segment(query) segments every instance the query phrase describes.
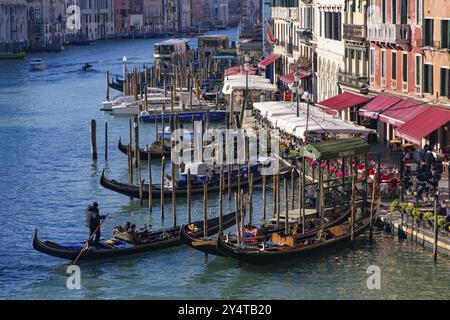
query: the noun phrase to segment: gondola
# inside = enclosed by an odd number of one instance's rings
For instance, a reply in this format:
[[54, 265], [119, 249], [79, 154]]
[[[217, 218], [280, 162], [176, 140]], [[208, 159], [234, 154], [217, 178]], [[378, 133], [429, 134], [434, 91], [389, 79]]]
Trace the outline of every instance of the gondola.
[[120, 78], [116, 78], [109, 82], [110, 89], [111, 88], [118, 91], [123, 92], [123, 80], [118, 79]]
[[[181, 245], [180, 236], [180, 226], [172, 228], [140, 234], [141, 238], [139, 243], [135, 244], [125, 241], [118, 241], [113, 246], [102, 240], [98, 246], [91, 246], [80, 256], [79, 260], [97, 260], [105, 258], [117, 257], [148, 252], [159, 249]], [[38, 251], [53, 256], [73, 261], [79, 254], [85, 243], [63, 244], [59, 244], [52, 242], [39, 240], [36, 228], [33, 240], [33, 248]], [[214, 218], [207, 221], [207, 226], [208, 234], [216, 234], [219, 230], [219, 222], [218, 218]], [[189, 226], [193, 229], [192, 234], [196, 236], [203, 234], [204, 221], [196, 221]], [[223, 216], [223, 222], [227, 227], [232, 226], [235, 222], [235, 212]]]
[[[330, 248], [350, 242], [351, 238], [351, 224], [349, 220], [343, 223], [324, 229], [325, 238], [318, 239], [316, 234], [311, 235], [310, 237], [301, 239], [303, 241], [297, 241], [291, 246], [287, 245], [281, 246], [265, 246], [264, 244], [260, 246], [251, 246], [247, 247], [234, 244], [226, 241], [223, 234], [219, 235], [217, 242], [217, 250], [224, 255], [245, 263], [257, 265], [266, 265], [291, 260], [310, 254], [320, 252]], [[365, 218], [355, 221], [354, 230], [354, 236], [356, 237], [362, 234], [369, 228], [371, 223], [370, 218]]]
[[[202, 252], [218, 256], [226, 256], [217, 249], [217, 238], [209, 238], [205, 239], [202, 235], [196, 237], [188, 232], [187, 226], [181, 226], [180, 238], [183, 243]], [[327, 228], [337, 225], [345, 221], [351, 215], [351, 209], [345, 208], [340, 208], [336, 210], [332, 208], [324, 211], [329, 221], [324, 227]], [[279, 227], [269, 227], [264, 225], [259, 228], [262, 235], [262, 240], [274, 233], [281, 232], [286, 228], [283, 222]], [[303, 234], [299, 236], [299, 239], [304, 239], [316, 234], [319, 230], [319, 228], [313, 228], [307, 231]], [[293, 226], [297, 223], [290, 223]], [[316, 217], [307, 220], [311, 220]]]
[[[161, 159], [163, 155], [167, 159], [171, 157], [171, 152], [170, 148], [164, 150], [164, 153], [162, 154], [161, 150], [151, 149], [149, 150], [140, 150], [140, 160], [144, 160], [144, 161], [148, 160], [148, 156], [150, 155], [151, 159]], [[118, 143], [118, 147], [120, 151], [126, 155], [128, 154], [128, 145], [123, 145], [120, 138]], [[134, 158], [134, 153], [133, 156]]]
[[[103, 172], [99, 183], [104, 187], [108, 189], [129, 197], [140, 199], [139, 185], [135, 185], [122, 183], [112, 180], [107, 179], [103, 169]], [[152, 184], [152, 195], [153, 199], [160, 197], [161, 191], [161, 184]], [[191, 188], [191, 194], [203, 194], [204, 190], [203, 184], [193, 184]], [[187, 188], [185, 186], [175, 188], [176, 196], [187, 196]], [[208, 193], [215, 192], [219, 192], [219, 183], [213, 182], [215, 183], [209, 182]], [[143, 184], [142, 189], [143, 189], [142, 196], [143, 199], [149, 199], [149, 184]], [[172, 188], [168, 187], [164, 187], [164, 198], [172, 198]], [[248, 185], [248, 179], [242, 177], [241, 182], [241, 188], [246, 188]], [[259, 183], [262, 179], [262, 176], [253, 177], [253, 184]], [[236, 189], [238, 185], [237, 181], [232, 181], [231, 186], [232, 190]]]

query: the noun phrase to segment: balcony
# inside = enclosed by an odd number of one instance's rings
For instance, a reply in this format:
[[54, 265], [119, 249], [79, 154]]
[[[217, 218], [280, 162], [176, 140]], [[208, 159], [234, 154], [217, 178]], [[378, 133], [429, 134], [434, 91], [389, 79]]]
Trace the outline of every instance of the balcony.
[[354, 88], [359, 89], [363, 88], [363, 87], [368, 85], [368, 77], [365, 75], [358, 75], [342, 72], [338, 72], [338, 83], [344, 85]]
[[272, 18], [275, 19], [296, 20], [300, 19], [299, 18], [299, 8], [297, 7], [273, 7], [271, 13]]
[[286, 43], [285, 47], [286, 51], [286, 52], [288, 55], [292, 55], [293, 53], [293, 45], [290, 43]]
[[369, 23], [367, 26], [367, 40], [373, 42], [386, 43], [396, 45], [407, 45], [411, 44], [411, 29], [409, 25], [405, 24], [377, 24]]
[[344, 24], [343, 31], [343, 37], [345, 40], [349, 40], [361, 42], [364, 42], [366, 38], [367, 34], [365, 25]]
[[309, 44], [313, 37], [313, 35], [312, 30], [308, 29], [301, 29], [297, 31], [300, 41], [304, 43]]

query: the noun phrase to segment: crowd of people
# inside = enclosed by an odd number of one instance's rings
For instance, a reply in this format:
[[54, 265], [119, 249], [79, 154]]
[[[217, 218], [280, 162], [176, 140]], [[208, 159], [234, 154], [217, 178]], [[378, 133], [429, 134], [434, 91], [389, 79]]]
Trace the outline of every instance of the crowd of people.
[[[419, 150], [412, 149], [407, 151], [403, 159], [405, 165], [403, 185], [404, 184], [405, 191], [414, 192], [418, 198], [424, 195], [428, 195], [435, 194], [438, 189], [438, 184], [442, 177], [443, 167], [442, 162], [437, 160], [433, 153], [433, 147], [429, 145], [426, 145]], [[411, 168], [411, 164], [415, 164], [417, 169], [416, 171], [415, 184], [413, 177], [413, 172]]]

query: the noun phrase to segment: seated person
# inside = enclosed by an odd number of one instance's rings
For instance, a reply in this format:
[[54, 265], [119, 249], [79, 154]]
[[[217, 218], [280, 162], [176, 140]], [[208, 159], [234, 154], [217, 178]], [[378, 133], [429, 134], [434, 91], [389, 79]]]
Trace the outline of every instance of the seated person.
[[132, 242], [134, 243], [138, 242], [139, 238], [138, 234], [136, 230], [136, 226], [137, 225], [133, 224], [130, 229], [129, 234]]
[[131, 222], [126, 222], [126, 223], [122, 229], [123, 232], [128, 232], [131, 228]]

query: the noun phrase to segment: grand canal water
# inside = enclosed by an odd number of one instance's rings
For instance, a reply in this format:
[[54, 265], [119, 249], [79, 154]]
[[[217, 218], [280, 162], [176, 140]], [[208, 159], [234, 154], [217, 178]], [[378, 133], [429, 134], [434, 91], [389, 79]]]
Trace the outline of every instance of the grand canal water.
[[[109, 235], [113, 226], [130, 220], [139, 225], [149, 222], [155, 227], [172, 225], [169, 200], [166, 207], [166, 221], [162, 224], [157, 201], [151, 215], [140, 203], [102, 188], [98, 183], [103, 167], [114, 179], [127, 181], [126, 157], [118, 151], [116, 146], [119, 136], [128, 137], [128, 118], [116, 118], [99, 111], [105, 92], [104, 72], [107, 66], [115, 73], [120, 73], [122, 56], [127, 56], [131, 67], [151, 63], [155, 40], [135, 40], [137, 41], [101, 42], [89, 47], [74, 47], [63, 53], [29, 54], [25, 60], [0, 61], [0, 206], [2, 210], [0, 217], [0, 298], [49, 299], [153, 299], [273, 298], [280, 299], [363, 299], [450, 298], [450, 262], [447, 256], [440, 256], [437, 265], [432, 262], [431, 252], [406, 240], [401, 242], [389, 235], [377, 230], [371, 243], [366, 236], [359, 238], [354, 247], [317, 255], [283, 264], [261, 268], [238, 264], [232, 260], [204, 255], [187, 247], [179, 247], [130, 258], [81, 264], [82, 290], [67, 290], [66, 285], [67, 275], [63, 267], [67, 262], [35, 252], [31, 244], [34, 229], [38, 227], [41, 238], [67, 242], [87, 239], [84, 223], [84, 210], [89, 201], [99, 201], [102, 212], [111, 212], [111, 218], [104, 224], [103, 235]], [[99, 160], [95, 162], [91, 161], [89, 139], [89, 122], [96, 118], [98, 125]], [[381, 290], [369, 290], [366, 285], [367, 269], [371, 264], [381, 267]], [[44, 72], [30, 72], [28, 60], [39, 55], [49, 63]], [[104, 141], [103, 126], [105, 119], [109, 124], [109, 161], [104, 160], [103, 145]], [[152, 125], [141, 128], [141, 141], [152, 142], [154, 137]], [[177, 199], [179, 220], [186, 221], [185, 199]], [[193, 203], [195, 217], [201, 219], [202, 197], [195, 197]], [[257, 188], [255, 198], [255, 214], [260, 218], [261, 190]], [[79, 70], [84, 62], [92, 63], [96, 71], [87, 73]], [[218, 206], [217, 196], [210, 194], [210, 207], [214, 210]], [[153, 177], [159, 177], [159, 167], [154, 162]], [[230, 37], [235, 38], [237, 30], [229, 30]]]

